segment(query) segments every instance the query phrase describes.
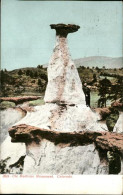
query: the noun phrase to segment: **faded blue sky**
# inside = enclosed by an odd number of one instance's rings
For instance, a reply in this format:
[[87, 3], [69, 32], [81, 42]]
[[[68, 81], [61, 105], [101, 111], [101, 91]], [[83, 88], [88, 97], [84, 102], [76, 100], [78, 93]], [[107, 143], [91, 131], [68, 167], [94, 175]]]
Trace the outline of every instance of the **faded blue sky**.
[[35, 67], [39, 64], [44, 64], [48, 62], [52, 52], [55, 42], [55, 31], [50, 29], [49, 25], [53, 23], [72, 23], [80, 25], [79, 31], [68, 36], [68, 42], [72, 58], [74, 59], [91, 56], [99, 56], [118, 57], [122, 57], [122, 2], [120, 1], [53, 1], [30, 1], [6, 0], [2, 0], [2, 48], [2, 57], [1, 64], [2, 68], [6, 68], [10, 70], [22, 67]]

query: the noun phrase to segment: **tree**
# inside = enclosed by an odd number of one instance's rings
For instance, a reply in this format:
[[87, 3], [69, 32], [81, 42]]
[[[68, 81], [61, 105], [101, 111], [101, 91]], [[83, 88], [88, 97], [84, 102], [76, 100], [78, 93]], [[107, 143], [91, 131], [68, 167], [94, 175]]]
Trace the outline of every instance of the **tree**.
[[1, 70], [1, 76], [0, 74], [1, 78], [1, 84], [3, 84], [4, 83], [5, 75], [3, 70]]
[[38, 65], [37, 68], [42, 69], [43, 67], [43, 65]]
[[7, 69], [3, 70], [6, 72], [7, 72]]
[[30, 72], [30, 77], [33, 78], [34, 76], [33, 72], [31, 70]]
[[18, 71], [18, 75], [22, 75], [23, 73], [21, 69]]
[[97, 80], [96, 74], [94, 72], [93, 77], [93, 82], [96, 82]]
[[48, 79], [46, 74], [44, 74], [40, 73], [42, 74], [39, 75], [41, 79], [44, 79], [47, 83]]
[[26, 75], [29, 76], [30, 74], [30, 70], [27, 69], [26, 71]]
[[34, 74], [34, 77], [37, 78], [38, 76], [37, 70]]
[[40, 68], [40, 65], [38, 65], [37, 68]]
[[123, 77], [121, 76], [120, 75], [117, 79], [116, 83], [111, 86], [111, 93], [109, 97], [108, 98], [112, 100], [122, 99], [121, 100], [123, 103]]
[[41, 86], [42, 84], [41, 79], [38, 79], [38, 85]]
[[98, 101], [98, 107], [106, 107], [106, 102], [108, 98], [107, 97], [108, 94], [110, 96], [111, 91], [111, 87], [112, 85], [110, 81], [111, 80], [108, 80], [105, 76], [105, 79], [99, 81], [99, 94], [98, 94], [100, 97]]
[[83, 66], [81, 66], [81, 69], [85, 69], [85, 67]]

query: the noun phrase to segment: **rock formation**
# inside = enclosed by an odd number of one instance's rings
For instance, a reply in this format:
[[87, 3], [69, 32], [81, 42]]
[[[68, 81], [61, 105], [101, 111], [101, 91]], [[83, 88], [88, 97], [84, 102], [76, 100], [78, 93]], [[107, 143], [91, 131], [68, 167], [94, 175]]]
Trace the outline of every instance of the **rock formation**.
[[98, 146], [98, 148], [105, 150], [110, 150], [114, 152], [118, 152], [118, 153], [122, 154], [122, 150], [123, 144], [122, 142], [123, 138], [123, 134], [114, 133], [106, 132], [87, 131], [73, 132], [64, 132], [54, 131], [42, 129], [27, 125], [21, 124], [22, 125], [13, 126], [9, 131], [9, 133], [12, 138], [12, 142], [23, 142], [28, 144], [29, 143], [34, 141], [37, 143], [38, 143], [43, 140], [41, 139], [46, 139], [52, 142], [56, 145], [60, 145], [59, 144], [63, 145], [67, 144], [67, 148], [69, 146], [79, 146], [86, 145], [94, 143]]
[[[26, 146], [26, 156], [24, 160], [24, 167], [23, 174], [95, 174], [108, 174], [109, 170], [107, 152], [109, 150], [116, 152], [122, 157], [122, 135], [121, 137], [117, 134], [106, 133], [107, 129], [106, 125], [98, 121], [99, 117], [98, 114], [94, 113], [90, 108], [86, 106], [84, 94], [79, 76], [75, 66], [69, 55], [67, 44], [67, 34], [75, 32], [81, 27], [71, 24], [66, 25], [64, 24], [51, 24], [51, 29], [56, 29], [56, 44], [48, 68], [48, 83], [44, 99], [45, 101], [45, 105], [35, 107], [34, 112], [27, 112], [26, 116], [9, 129], [9, 134], [12, 138], [11, 142], [24, 142]], [[117, 173], [121, 172], [119, 168]]]
[[55, 48], [48, 67], [48, 83], [44, 99], [46, 103], [52, 103], [65, 104], [70, 105], [81, 104], [85, 105], [85, 98], [84, 94], [82, 90], [82, 85], [76, 68], [74, 63], [71, 59], [69, 53], [67, 43], [67, 37], [68, 33], [72, 33], [77, 31], [80, 27], [76, 25], [67, 25], [59, 24], [57, 25], [51, 25], [51, 28], [56, 30], [56, 43]]
[[50, 130], [63, 131], [78, 131], [83, 130], [81, 131], [87, 130], [94, 131], [107, 130], [107, 127], [103, 125], [98, 123], [99, 116], [92, 112], [90, 108], [86, 106], [84, 93], [82, 89], [82, 85], [77, 71], [76, 67], [70, 57], [67, 44], [67, 37], [68, 33], [72, 33], [77, 31], [80, 27], [76, 25], [68, 24], [69, 25], [61, 24], [56, 25], [52, 24], [51, 29], [56, 29], [56, 44], [51, 57], [48, 68], [48, 84], [46, 90], [44, 99], [45, 101], [45, 105], [35, 108], [36, 112], [32, 113], [31, 115], [27, 113], [26, 117], [21, 120], [18, 124], [25, 124], [34, 126]]

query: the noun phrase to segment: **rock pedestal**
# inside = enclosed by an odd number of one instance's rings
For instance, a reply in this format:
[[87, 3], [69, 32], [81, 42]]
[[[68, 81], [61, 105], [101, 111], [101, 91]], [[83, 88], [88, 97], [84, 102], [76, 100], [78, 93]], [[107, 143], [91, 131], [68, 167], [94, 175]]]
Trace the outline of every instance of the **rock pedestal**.
[[[106, 155], [108, 150], [115, 150], [116, 145], [120, 154], [122, 146], [120, 137], [117, 145], [117, 137], [114, 147], [112, 147], [112, 135], [111, 137], [102, 133], [108, 129], [103, 123], [98, 122], [99, 116], [92, 111], [85, 103], [85, 97], [82, 89], [82, 85], [76, 68], [69, 55], [67, 43], [67, 37], [68, 33], [76, 32], [80, 27], [76, 25], [52, 24], [51, 29], [56, 29], [56, 44], [48, 68], [48, 83], [44, 99], [45, 101], [45, 105], [35, 107], [35, 111], [29, 113], [21, 120], [12, 127], [9, 132], [13, 142], [25, 142], [26, 146], [26, 156], [24, 160], [24, 169], [23, 173], [40, 174], [108, 174], [108, 163]], [[111, 145], [107, 140], [110, 138]], [[99, 132], [101, 132], [102, 137], [99, 136]]]
[[80, 28], [78, 25], [68, 24], [69, 25], [61, 24], [51, 24], [51, 29], [56, 29], [56, 44], [51, 57], [48, 68], [48, 84], [46, 90], [44, 99], [45, 105], [39, 107], [35, 107], [35, 112], [27, 114], [25, 118], [20, 121], [16, 124], [25, 124], [35, 126], [39, 128], [42, 128], [50, 130], [63, 131], [81, 131], [88, 130], [92, 131], [107, 130], [106, 126], [97, 123], [99, 116], [92, 112], [90, 108], [86, 106], [84, 93], [82, 89], [82, 85], [75, 65], [71, 59], [69, 54], [67, 42], [67, 34], [75, 32]]

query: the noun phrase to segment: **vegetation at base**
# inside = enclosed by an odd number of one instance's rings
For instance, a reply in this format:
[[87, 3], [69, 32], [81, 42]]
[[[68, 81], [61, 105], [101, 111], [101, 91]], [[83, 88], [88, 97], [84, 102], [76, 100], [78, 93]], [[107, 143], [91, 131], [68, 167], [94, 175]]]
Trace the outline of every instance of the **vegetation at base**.
[[9, 157], [3, 160], [0, 160], [0, 174], [22, 174], [23, 170], [25, 156], [21, 156], [17, 162], [8, 166], [7, 165], [8, 160], [9, 161], [11, 157]]
[[7, 165], [7, 161], [11, 158], [9, 157], [5, 159], [0, 161], [0, 174], [9, 174], [10, 172], [8, 167], [7, 169], [6, 163]]
[[112, 151], [108, 151], [107, 154], [107, 156], [109, 164], [109, 174], [118, 174], [121, 170], [121, 162], [120, 155], [117, 153]]
[[1, 110], [15, 107], [15, 103], [13, 102], [8, 101], [4, 101], [0, 103], [0, 108]]

